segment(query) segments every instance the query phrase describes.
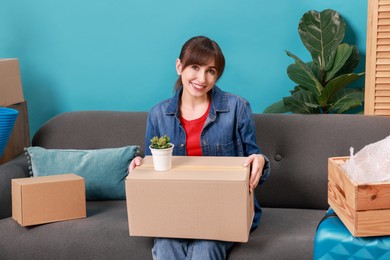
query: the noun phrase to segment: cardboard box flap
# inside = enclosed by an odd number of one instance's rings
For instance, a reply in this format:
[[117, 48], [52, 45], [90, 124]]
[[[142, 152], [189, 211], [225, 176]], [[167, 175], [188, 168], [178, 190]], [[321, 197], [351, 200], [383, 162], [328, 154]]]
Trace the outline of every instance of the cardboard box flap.
[[127, 176], [127, 179], [152, 180], [166, 181], [170, 181], [174, 180], [179, 181], [215, 181], [232, 182], [230, 181], [238, 182], [245, 182], [247, 179], [246, 171], [247, 171], [244, 167], [240, 170], [242, 174], [241, 174], [236, 171], [219, 171], [205, 170], [201, 171], [193, 170], [186, 170], [184, 173], [182, 169], [177, 169], [166, 172], [153, 172], [147, 171], [152, 168], [142, 167], [142, 166], [137, 169]]
[[173, 156], [172, 165], [172, 170], [162, 172], [154, 171], [152, 156], [146, 156], [143, 161], [142, 165], [136, 168], [127, 178], [149, 180], [170, 180], [212, 181], [240, 181], [245, 182], [248, 178], [247, 171], [248, 173], [249, 167], [243, 167], [244, 158], [240, 157], [233, 157], [223, 160], [227, 162], [222, 166], [218, 166], [218, 161], [213, 157], [200, 157], [178, 156]]
[[[14, 179], [15, 182], [22, 185], [36, 184], [37, 182], [38, 184], [45, 183], [49, 183], [65, 181], [72, 181], [82, 179], [84, 178], [80, 176], [75, 174], [69, 173], [66, 174], [61, 174], [49, 176], [43, 176], [27, 178]], [[52, 177], [55, 176], [55, 178]]]
[[[218, 170], [219, 169], [240, 168], [244, 165], [245, 157], [223, 157], [224, 161], [223, 166], [218, 158], [222, 157], [208, 156], [172, 156], [172, 165], [176, 167], [174, 168], [190, 169], [207, 167], [209, 169], [214, 169]], [[142, 165], [149, 166], [153, 166], [153, 161], [152, 156], [145, 156], [144, 160]]]

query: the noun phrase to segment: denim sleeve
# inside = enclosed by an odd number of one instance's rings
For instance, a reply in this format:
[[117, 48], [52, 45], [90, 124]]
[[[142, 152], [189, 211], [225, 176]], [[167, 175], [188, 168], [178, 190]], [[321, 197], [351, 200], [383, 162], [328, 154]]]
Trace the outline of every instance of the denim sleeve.
[[239, 132], [242, 142], [244, 153], [245, 156], [248, 156], [252, 154], [260, 154], [261, 150], [260, 149], [256, 143], [256, 132], [255, 125], [252, 113], [252, 111], [248, 102], [242, 102], [238, 112], [238, 128]]
[[152, 117], [154, 117], [153, 110], [148, 113], [146, 132], [145, 139], [145, 155], [151, 155], [151, 152], [149, 147], [150, 143], [150, 141], [153, 137], [158, 135], [158, 134], [155, 129], [156, 129], [154, 122], [158, 122]]
[[270, 174], [270, 163], [268, 158], [263, 154], [262, 154], [265, 159], [265, 164], [263, 168], [262, 176], [259, 181], [259, 186], [267, 180]]
[[263, 169], [262, 176], [259, 182], [259, 186], [266, 180], [267, 180], [270, 174], [270, 163], [268, 158], [263, 154], [261, 150], [258, 146], [256, 142], [256, 130], [252, 112], [249, 102], [244, 102], [239, 112], [240, 124], [239, 129], [244, 148], [245, 156], [248, 156], [252, 154], [262, 154], [265, 159], [265, 164]]

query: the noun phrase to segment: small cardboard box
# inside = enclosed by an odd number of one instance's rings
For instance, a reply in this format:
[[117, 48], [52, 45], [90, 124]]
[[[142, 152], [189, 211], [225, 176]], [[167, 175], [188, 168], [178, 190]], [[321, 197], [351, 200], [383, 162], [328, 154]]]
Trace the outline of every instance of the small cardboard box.
[[59, 175], [25, 178], [12, 179], [12, 218], [22, 226], [27, 226], [53, 222], [73, 219], [86, 218], [86, 208], [85, 187], [84, 178], [74, 174], [61, 174]]
[[0, 59], [0, 106], [6, 107], [13, 104], [23, 102], [24, 100], [23, 92], [18, 59]]
[[328, 202], [354, 237], [379, 236], [390, 235], [390, 183], [358, 184], [351, 180], [348, 175], [342, 167], [349, 157], [333, 157], [328, 159]]
[[249, 193], [249, 167], [243, 167], [244, 157], [201, 157], [173, 156], [172, 163], [172, 169], [164, 172], [158, 172], [154, 170], [152, 156], [146, 156], [142, 165], [136, 168], [126, 179], [126, 189], [129, 231], [131, 236], [169, 237], [176, 238], [207, 239], [240, 242], [247, 242], [254, 214], [253, 193]]

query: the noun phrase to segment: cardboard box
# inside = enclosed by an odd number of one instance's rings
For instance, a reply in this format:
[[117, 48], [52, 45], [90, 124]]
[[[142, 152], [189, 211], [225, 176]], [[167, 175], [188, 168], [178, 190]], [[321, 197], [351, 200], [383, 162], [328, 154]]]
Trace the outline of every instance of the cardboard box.
[[7, 144], [5, 148], [3, 153], [0, 158], [0, 165], [9, 161], [15, 158], [24, 152], [24, 148], [30, 146], [30, 135], [28, 115], [27, 105], [26, 101], [22, 101], [24, 102], [14, 104], [7, 107], [15, 109], [19, 111], [19, 113]]
[[136, 168], [126, 179], [126, 190], [129, 230], [130, 236], [167, 237], [178, 238], [205, 239], [241, 242], [247, 242], [254, 214], [253, 193], [249, 193], [249, 167], [243, 167], [244, 157], [201, 157], [173, 156], [172, 163], [172, 169], [164, 172], [158, 172], [154, 170], [152, 156], [146, 156], [142, 165]]
[[53, 222], [73, 219], [86, 218], [86, 208], [85, 187], [84, 178], [74, 174], [61, 174], [59, 175], [25, 178], [12, 179], [12, 218], [22, 226], [27, 226]]
[[354, 237], [379, 236], [390, 235], [390, 183], [358, 184], [352, 181], [342, 167], [342, 166], [349, 157], [333, 157], [328, 159], [328, 202]]
[[0, 59], [0, 106], [4, 106], [6, 107], [13, 104], [23, 102], [24, 100], [23, 92], [18, 59]]

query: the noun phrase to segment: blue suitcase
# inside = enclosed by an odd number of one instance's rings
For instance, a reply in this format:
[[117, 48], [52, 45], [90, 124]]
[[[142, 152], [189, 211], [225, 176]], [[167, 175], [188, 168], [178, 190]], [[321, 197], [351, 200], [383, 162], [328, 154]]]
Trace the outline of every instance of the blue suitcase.
[[364, 237], [354, 237], [345, 226], [332, 209], [329, 209], [324, 217], [320, 222], [317, 228], [314, 243], [314, 260], [351, 259], [365, 259], [388, 260], [390, 259], [390, 236]]

